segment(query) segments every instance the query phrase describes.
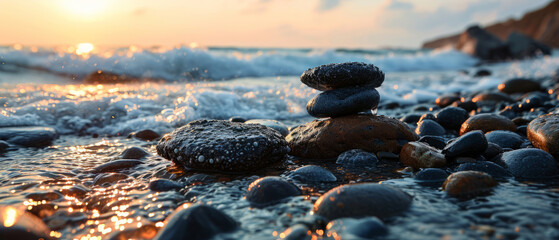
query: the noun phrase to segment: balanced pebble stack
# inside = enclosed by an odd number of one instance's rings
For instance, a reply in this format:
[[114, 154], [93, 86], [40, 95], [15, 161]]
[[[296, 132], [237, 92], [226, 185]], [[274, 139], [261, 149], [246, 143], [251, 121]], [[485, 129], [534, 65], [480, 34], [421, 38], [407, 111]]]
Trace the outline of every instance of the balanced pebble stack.
[[324, 91], [316, 96], [307, 103], [307, 110], [310, 115], [317, 118], [332, 117], [337, 117], [356, 114], [362, 112], [376, 109], [380, 99], [379, 93], [375, 88], [381, 86], [384, 80], [384, 73], [377, 67], [371, 64], [360, 63], [356, 62], [348, 62], [350, 63], [332, 64], [324, 65], [310, 69], [304, 72], [301, 77], [301, 81], [308, 86], [317, 90]]
[[389, 152], [398, 153], [403, 145], [409, 141], [417, 141], [417, 135], [411, 131], [406, 125], [395, 119], [387, 117], [359, 113], [369, 111], [375, 112], [380, 99], [379, 93], [375, 88], [380, 87], [384, 80], [384, 73], [377, 67], [372, 64], [353, 62], [324, 65], [306, 70], [301, 77], [301, 81], [309, 87], [323, 91], [308, 102], [307, 111], [313, 117], [321, 118], [293, 129], [286, 138], [291, 150], [290, 154], [299, 157], [314, 159], [324, 159], [335, 158], [343, 152], [353, 149], [362, 149], [369, 152]]

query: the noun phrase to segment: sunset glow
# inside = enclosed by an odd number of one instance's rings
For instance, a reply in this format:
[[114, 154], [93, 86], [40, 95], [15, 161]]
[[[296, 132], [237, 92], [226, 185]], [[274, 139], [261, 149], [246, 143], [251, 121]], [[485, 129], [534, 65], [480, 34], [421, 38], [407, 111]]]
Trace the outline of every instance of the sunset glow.
[[110, 1], [104, 0], [63, 0], [59, 3], [69, 11], [77, 15], [89, 17], [100, 13], [108, 7]]
[[84, 56], [84, 57], [89, 55], [90, 52], [94, 50], [94, 48], [93, 44], [89, 43], [82, 43], [78, 44], [75, 52], [77, 55]]

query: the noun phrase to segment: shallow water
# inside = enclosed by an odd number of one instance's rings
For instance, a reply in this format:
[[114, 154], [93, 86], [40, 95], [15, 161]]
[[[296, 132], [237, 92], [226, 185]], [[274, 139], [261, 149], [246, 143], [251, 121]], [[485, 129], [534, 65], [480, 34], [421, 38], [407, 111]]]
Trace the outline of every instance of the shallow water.
[[[185, 172], [157, 155], [154, 148], [155, 142], [148, 142], [126, 137], [131, 132], [146, 129], [166, 133], [193, 120], [202, 118], [225, 119], [232, 117], [277, 119], [291, 127], [312, 120], [305, 110], [306, 102], [319, 92], [302, 85], [296, 76], [245, 78], [218, 82], [117, 84], [113, 85], [84, 85], [66, 77], [42, 71], [26, 69], [14, 72], [0, 71], [0, 127], [15, 126], [48, 126], [56, 129], [60, 136], [50, 147], [40, 149], [30, 148], [15, 148], [0, 157], [0, 203], [27, 209], [40, 217], [53, 229], [51, 236], [62, 239], [106, 239], [119, 236], [127, 238], [150, 239], [164, 225], [163, 221], [180, 203], [191, 202], [209, 204], [225, 212], [241, 223], [237, 231], [216, 236], [217, 239], [277, 239], [285, 229], [309, 216], [314, 201], [323, 193], [340, 184], [360, 182], [380, 182], [396, 186], [415, 197], [411, 209], [403, 214], [385, 221], [390, 233], [384, 239], [559, 239], [559, 184], [557, 180], [540, 183], [517, 182], [511, 179], [502, 181], [491, 194], [470, 199], [457, 199], [449, 197], [437, 187], [424, 187], [413, 181], [410, 174], [399, 170], [400, 164], [393, 162], [382, 162], [376, 170], [348, 171], [330, 163], [312, 163], [325, 166], [338, 177], [339, 182], [314, 186], [302, 185], [304, 195], [292, 198], [286, 202], [261, 209], [250, 207], [244, 196], [249, 184], [259, 177], [270, 175], [285, 175], [288, 171], [309, 163], [299, 159], [289, 158], [284, 166], [276, 166], [248, 175], [208, 174], [218, 179], [215, 183], [189, 182], [188, 177], [198, 172]], [[465, 75], [455, 70], [420, 72], [388, 72], [384, 85], [380, 88], [381, 104], [398, 103], [399, 107], [392, 109], [380, 108], [378, 114], [399, 117], [411, 113], [417, 104], [432, 103], [440, 94], [455, 92], [469, 93], [494, 88], [508, 78], [521, 76], [539, 78], [550, 76], [559, 66], [559, 57], [554, 56], [528, 61], [499, 64], [488, 67], [493, 73], [492, 77], [474, 78], [470, 76], [475, 69], [467, 68], [471, 74]], [[151, 153], [140, 165], [119, 171], [128, 177], [113, 184], [93, 185], [98, 175], [90, 172], [94, 167], [117, 158], [121, 152], [130, 147], [139, 147]], [[158, 178], [173, 179], [187, 186], [180, 191], [154, 192], [148, 189], [149, 181]], [[314, 231], [316, 238], [330, 238], [322, 231]]]
[[[232, 233], [218, 235], [216, 239], [275, 239], [287, 228], [310, 214], [313, 202], [322, 193], [342, 183], [369, 181], [393, 185], [412, 195], [414, 199], [411, 209], [402, 215], [389, 219], [385, 222], [389, 229], [389, 234], [382, 239], [477, 239], [481, 238], [500, 239], [553, 239], [559, 237], [559, 203], [559, 181], [543, 183], [522, 183], [506, 179], [489, 195], [463, 200], [448, 197], [439, 187], [422, 186], [407, 175], [396, 172], [398, 164], [385, 163], [380, 165], [376, 171], [349, 173], [333, 164], [322, 164], [336, 175], [340, 181], [334, 184], [302, 185], [305, 195], [293, 198], [286, 202], [260, 209], [251, 207], [244, 197], [248, 185], [260, 176], [278, 175], [287, 170], [303, 165], [303, 161], [291, 159], [285, 167], [274, 167], [257, 173], [253, 176], [210, 174], [219, 179], [216, 183], [192, 183], [179, 192], [173, 191], [156, 193], [147, 188], [150, 179], [157, 178], [173, 179], [185, 184], [187, 177], [196, 172], [184, 172], [172, 167], [170, 162], [157, 156], [154, 150], [154, 143], [148, 143], [131, 138], [117, 137], [104, 139], [87, 137], [65, 136], [56, 141], [53, 146], [43, 149], [22, 149], [11, 151], [0, 159], [3, 166], [1, 170], [0, 204], [7, 204], [24, 208], [44, 218], [46, 223], [53, 228], [52, 235], [65, 239], [87, 239], [91, 237], [108, 238], [122, 232], [134, 231], [149, 239], [159, 227], [163, 227], [163, 219], [182, 203], [192, 201], [211, 205], [225, 212], [241, 223], [240, 228]], [[151, 155], [139, 166], [119, 171], [131, 177], [114, 184], [105, 186], [94, 186], [92, 182], [96, 174], [88, 173], [93, 167], [116, 158], [126, 147], [137, 146], [149, 151]], [[41, 201], [30, 200], [31, 194], [60, 192], [74, 186], [80, 186], [88, 190], [84, 196], [72, 197], [68, 194], [58, 199]], [[196, 197], [188, 199], [183, 195], [190, 191], [189, 198], [195, 193]], [[64, 215], [56, 217], [47, 217], [54, 213]]]

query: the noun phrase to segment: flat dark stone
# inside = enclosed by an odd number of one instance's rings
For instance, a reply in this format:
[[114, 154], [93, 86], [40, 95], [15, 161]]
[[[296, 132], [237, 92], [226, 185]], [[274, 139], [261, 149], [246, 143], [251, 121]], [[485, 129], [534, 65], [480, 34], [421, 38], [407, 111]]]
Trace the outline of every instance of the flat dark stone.
[[460, 164], [456, 169], [456, 171], [469, 171], [467, 170], [475, 171], [484, 172], [490, 175], [495, 178], [502, 178], [511, 177], [512, 175], [509, 171], [495, 163], [487, 161], [479, 161], [477, 162]]
[[319, 94], [309, 101], [306, 106], [307, 110], [310, 115], [318, 118], [327, 117], [335, 117], [354, 114], [361, 112], [369, 111], [376, 108], [380, 100], [380, 96], [377, 90], [372, 87], [360, 87], [352, 87], [342, 88], [326, 91]]
[[445, 181], [449, 174], [446, 171], [439, 168], [425, 168], [417, 173], [414, 178], [416, 181], [427, 182], [437, 182], [441, 183]]
[[114, 172], [124, 169], [131, 168], [143, 163], [144, 162], [139, 160], [133, 159], [124, 159], [120, 160], [117, 160], [111, 161], [107, 163], [96, 166], [91, 172], [93, 173]]
[[29, 127], [6, 127], [0, 128], [0, 139], [8, 142], [9, 143], [26, 147], [45, 147], [51, 145], [53, 140], [57, 138], [57, 134], [55, 130], [51, 128], [47, 127], [42, 127], [33, 126]]
[[483, 132], [479, 131], [472, 131], [459, 137], [452, 142], [447, 145], [442, 151], [447, 159], [458, 157], [477, 157], [483, 153], [487, 149], [488, 143]]
[[323, 91], [352, 86], [363, 86], [380, 87], [384, 80], [384, 73], [377, 67], [372, 64], [369, 64], [357, 62], [347, 62], [345, 63], [335, 63], [319, 66], [305, 71], [301, 77], [301, 82], [312, 88]]
[[330, 190], [321, 196], [314, 204], [314, 213], [330, 220], [349, 217], [354, 218], [359, 218], [363, 217], [374, 216], [382, 219], [397, 215], [408, 209], [412, 202], [412, 197], [408, 194], [394, 187], [375, 183], [364, 183], [360, 184], [343, 185]]
[[166, 179], [156, 179], [151, 181], [150, 182], [148, 186], [148, 187], [151, 191], [160, 192], [178, 190], [182, 189], [183, 186], [180, 183]]
[[232, 122], [221, 120], [196, 120], [162, 137], [157, 146], [158, 154], [179, 164], [186, 168], [205, 170], [210, 171], [243, 172], [256, 170], [284, 160], [288, 150], [287, 143], [279, 132], [259, 124], [248, 124]]
[[498, 89], [502, 92], [509, 94], [518, 93], [525, 93], [534, 91], [538, 91], [542, 88], [541, 87], [540, 83], [535, 81], [531, 79], [515, 78], [517, 79], [511, 79], [506, 81], [498, 86]]

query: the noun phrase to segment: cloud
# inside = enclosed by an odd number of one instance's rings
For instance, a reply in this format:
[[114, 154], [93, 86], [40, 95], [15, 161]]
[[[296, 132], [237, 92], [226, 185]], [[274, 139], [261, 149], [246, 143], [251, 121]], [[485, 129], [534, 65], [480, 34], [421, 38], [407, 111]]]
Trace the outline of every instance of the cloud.
[[318, 7], [318, 11], [322, 12], [331, 10], [337, 8], [340, 4], [341, 0], [320, 0], [319, 3]]
[[389, 0], [387, 4], [386, 9], [395, 10], [412, 10], [414, 9], [414, 5], [412, 3], [395, 0]]

